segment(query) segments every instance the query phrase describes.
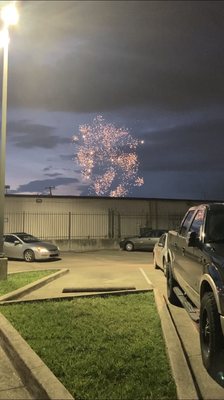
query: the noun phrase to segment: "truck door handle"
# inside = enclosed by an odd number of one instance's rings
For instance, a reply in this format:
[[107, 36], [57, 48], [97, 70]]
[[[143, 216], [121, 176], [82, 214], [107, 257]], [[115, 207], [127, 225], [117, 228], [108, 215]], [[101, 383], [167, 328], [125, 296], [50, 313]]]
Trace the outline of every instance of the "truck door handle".
[[182, 247], [182, 254], [185, 255], [185, 249], [186, 248]]

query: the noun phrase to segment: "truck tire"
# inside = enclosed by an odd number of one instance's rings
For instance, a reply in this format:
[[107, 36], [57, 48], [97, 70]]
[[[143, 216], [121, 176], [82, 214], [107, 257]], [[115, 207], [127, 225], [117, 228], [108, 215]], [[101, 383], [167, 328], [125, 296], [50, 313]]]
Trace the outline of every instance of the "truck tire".
[[173, 289], [174, 287], [178, 285], [174, 278], [172, 273], [171, 266], [170, 262], [167, 262], [166, 274], [167, 282], [167, 296], [170, 303], [174, 305], [179, 305], [180, 303]]
[[215, 367], [216, 362], [215, 362], [218, 356], [223, 345], [223, 339], [219, 315], [216, 303], [214, 296], [212, 292], [207, 292], [203, 297], [201, 302], [200, 313], [200, 323], [199, 327], [200, 331], [200, 340], [202, 359], [204, 365], [206, 369], [211, 373]]

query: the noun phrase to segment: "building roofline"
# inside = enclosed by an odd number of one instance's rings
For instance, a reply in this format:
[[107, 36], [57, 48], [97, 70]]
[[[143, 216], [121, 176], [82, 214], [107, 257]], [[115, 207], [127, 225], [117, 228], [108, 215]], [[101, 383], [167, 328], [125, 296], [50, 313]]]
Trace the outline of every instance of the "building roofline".
[[29, 194], [12, 194], [8, 193], [4, 195], [7, 198], [13, 197], [22, 198], [40, 198], [45, 199], [43, 198], [50, 199], [48, 198], [63, 199], [83, 199], [88, 200], [92, 199], [97, 200], [109, 200], [118, 201], [118, 200], [122, 201], [126, 200], [137, 201], [135, 200], [142, 201], [176, 201], [181, 202], [179, 201], [188, 202], [199, 202], [201, 203], [220, 202], [224, 201], [224, 200], [210, 199], [205, 200], [205, 199], [192, 199], [164, 198], [151, 198], [143, 197], [145, 198], [131, 197], [114, 197], [92, 196], [87, 196], [55, 195], [51, 195]]

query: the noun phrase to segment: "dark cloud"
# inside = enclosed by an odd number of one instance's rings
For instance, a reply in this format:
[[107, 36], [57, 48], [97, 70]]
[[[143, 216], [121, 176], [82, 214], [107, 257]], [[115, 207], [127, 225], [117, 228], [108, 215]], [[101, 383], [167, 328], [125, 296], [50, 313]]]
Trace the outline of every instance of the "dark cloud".
[[[8, 151], [11, 157], [15, 149], [21, 160], [24, 154], [30, 154], [30, 160], [24, 158], [24, 170], [32, 172], [31, 163], [35, 161], [35, 173], [40, 158], [40, 171], [48, 176], [48, 180], [33, 180], [29, 176], [27, 185], [20, 185], [17, 192], [40, 192], [47, 186], [68, 186], [74, 181], [75, 189], [88, 196], [88, 187], [76, 179], [59, 177], [60, 171], [70, 171], [68, 160], [74, 168], [74, 174], [81, 174], [74, 162], [71, 145], [72, 139], [59, 130], [65, 125], [69, 136], [74, 113], [74, 126], [77, 131], [79, 124], [90, 123], [93, 115], [101, 114], [118, 127], [124, 124], [131, 129], [132, 135], [146, 141], [138, 150], [139, 160], [139, 176], [144, 176], [145, 184], [139, 188], [134, 187], [131, 195], [137, 197], [190, 198], [198, 194], [212, 198], [213, 191], [222, 197], [223, 154], [222, 156], [224, 121], [222, 117], [224, 101], [224, 32], [223, 28], [224, 14], [224, 3], [218, 1], [29, 1], [21, 1], [20, 24], [10, 32], [11, 38], [9, 57], [8, 107], [24, 109], [28, 119], [15, 119], [7, 124]], [[53, 123], [45, 124], [41, 118], [31, 122], [36, 109], [51, 117]], [[12, 171], [12, 163], [8, 161], [8, 169]]]
[[13, 34], [14, 45], [11, 54], [9, 89], [10, 104], [18, 106], [44, 107], [50, 110], [58, 110], [82, 112], [100, 112], [130, 106], [154, 106], [170, 109], [190, 109], [199, 105], [209, 105], [213, 103], [224, 103], [223, 69], [224, 65], [223, 38], [224, 3], [215, 1], [183, 1], [179, 2], [173, 1], [93, 1], [33, 2], [27, 1], [23, 3], [20, 25]]
[[38, 147], [42, 148], [49, 149], [56, 147], [57, 145], [71, 143], [71, 140], [72, 139], [53, 134], [57, 128], [41, 124], [36, 124], [31, 122], [27, 120], [21, 120], [19, 121], [9, 121], [7, 125], [8, 140], [16, 146], [24, 149], [28, 149]]
[[60, 173], [46, 173], [43, 175], [50, 177], [56, 177], [61, 176], [64, 174]]
[[74, 185], [75, 185], [79, 184], [79, 180], [75, 178], [59, 177], [58, 178], [52, 179], [35, 180], [19, 186], [16, 190], [10, 190], [10, 193], [41, 193], [45, 192], [46, 188], [50, 187], [51, 186], [55, 187], [56, 190], [58, 186], [65, 185], [69, 185], [74, 183]]
[[145, 142], [140, 154], [141, 166], [141, 171], [198, 171], [202, 171], [206, 172], [210, 171], [224, 171], [223, 156], [223, 147], [222, 149], [224, 126], [224, 119], [222, 120], [214, 120], [188, 124], [160, 130], [155, 132], [149, 132], [145, 133]]
[[52, 169], [52, 166], [48, 166], [48, 167], [43, 168], [43, 171], [48, 171]]
[[22, 120], [18, 120], [14, 121], [10, 120], [8, 121], [7, 126], [8, 134], [11, 136], [15, 134], [17, 135], [26, 134], [36, 135], [43, 134], [47, 135], [50, 134], [55, 131], [56, 128], [52, 126], [48, 126], [41, 124], [36, 124], [32, 122], [29, 120], [24, 119]]

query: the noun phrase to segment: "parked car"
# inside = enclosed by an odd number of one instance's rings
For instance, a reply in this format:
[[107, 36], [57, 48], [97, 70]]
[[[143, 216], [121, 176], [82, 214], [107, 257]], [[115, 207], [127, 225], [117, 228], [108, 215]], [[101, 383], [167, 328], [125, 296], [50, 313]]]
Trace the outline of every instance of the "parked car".
[[147, 231], [141, 235], [132, 237], [127, 237], [120, 241], [120, 248], [127, 251], [140, 250], [149, 250], [149, 251], [153, 250], [155, 244], [166, 230], [162, 229], [152, 229]]
[[164, 272], [165, 277], [166, 275], [167, 255], [167, 239], [168, 235], [167, 233], [163, 233], [159, 240], [155, 245], [153, 251], [153, 258], [154, 268], [157, 269], [161, 268]]
[[54, 258], [59, 258], [59, 248], [55, 245], [51, 243], [45, 242], [35, 237], [30, 234], [23, 232], [16, 233], [12, 233], [6, 234], [4, 236], [3, 251], [7, 258], [23, 259], [28, 262], [31, 262], [35, 260], [40, 260]]

